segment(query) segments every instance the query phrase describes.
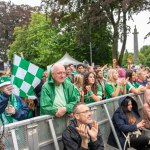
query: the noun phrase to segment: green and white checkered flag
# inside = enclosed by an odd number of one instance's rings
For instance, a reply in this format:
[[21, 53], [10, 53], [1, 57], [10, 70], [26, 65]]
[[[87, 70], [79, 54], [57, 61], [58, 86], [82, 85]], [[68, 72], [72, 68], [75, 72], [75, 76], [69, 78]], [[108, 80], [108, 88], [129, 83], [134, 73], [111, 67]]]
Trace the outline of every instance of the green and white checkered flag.
[[39, 84], [42, 78], [44, 70], [37, 66], [31, 63], [23, 58], [20, 57], [15, 54], [14, 57], [13, 65], [12, 70], [12, 79], [13, 89], [13, 93], [21, 97], [26, 98], [35, 99], [36, 97], [33, 91], [35, 87]]

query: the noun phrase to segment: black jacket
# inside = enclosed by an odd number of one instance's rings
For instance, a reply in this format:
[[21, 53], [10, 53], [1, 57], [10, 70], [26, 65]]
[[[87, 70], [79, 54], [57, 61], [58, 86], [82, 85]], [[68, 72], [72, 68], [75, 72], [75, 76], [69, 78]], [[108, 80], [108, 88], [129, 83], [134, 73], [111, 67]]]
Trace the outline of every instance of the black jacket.
[[[123, 134], [121, 133], [124, 132], [127, 136], [128, 132], [132, 132], [137, 130], [137, 126], [135, 124], [131, 125], [129, 124], [126, 116], [121, 108], [121, 106], [123, 102], [126, 98], [130, 98], [131, 99], [133, 108], [132, 108], [134, 113], [138, 120], [140, 117], [140, 115], [138, 111], [138, 106], [136, 102], [132, 97], [128, 96], [123, 96], [125, 97], [120, 98], [118, 102], [120, 107], [115, 111], [113, 115], [112, 120], [114, 126], [122, 148], [124, 147], [125, 140], [126, 140]], [[108, 144], [114, 147], [118, 148], [117, 144], [115, 140], [115, 138], [113, 134], [112, 129], [108, 138]]]
[[[82, 140], [79, 134], [76, 130], [77, 124], [75, 120], [72, 120], [70, 124], [63, 133], [62, 138], [62, 139], [64, 146], [64, 150], [86, 150], [86, 149], [81, 147], [81, 142]], [[92, 142], [90, 138], [90, 142], [88, 144], [88, 150], [104, 150], [104, 146], [102, 138], [99, 134], [97, 137], [97, 141], [93, 142]]]

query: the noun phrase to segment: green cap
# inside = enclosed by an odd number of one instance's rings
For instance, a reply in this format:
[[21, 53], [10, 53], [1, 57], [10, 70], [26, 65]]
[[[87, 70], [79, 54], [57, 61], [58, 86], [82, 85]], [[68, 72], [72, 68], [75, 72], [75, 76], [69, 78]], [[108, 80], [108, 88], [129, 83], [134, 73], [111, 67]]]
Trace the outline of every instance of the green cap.
[[11, 84], [11, 78], [8, 76], [4, 76], [0, 77], [0, 87]]

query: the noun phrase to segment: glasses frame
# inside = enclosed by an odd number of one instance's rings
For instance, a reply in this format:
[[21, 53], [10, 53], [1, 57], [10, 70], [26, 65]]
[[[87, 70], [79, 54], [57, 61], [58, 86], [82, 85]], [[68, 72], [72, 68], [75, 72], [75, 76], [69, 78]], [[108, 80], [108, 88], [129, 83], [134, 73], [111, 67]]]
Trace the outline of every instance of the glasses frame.
[[79, 114], [83, 113], [84, 114], [92, 113], [92, 110], [90, 109], [82, 112], [79, 112], [74, 114]]

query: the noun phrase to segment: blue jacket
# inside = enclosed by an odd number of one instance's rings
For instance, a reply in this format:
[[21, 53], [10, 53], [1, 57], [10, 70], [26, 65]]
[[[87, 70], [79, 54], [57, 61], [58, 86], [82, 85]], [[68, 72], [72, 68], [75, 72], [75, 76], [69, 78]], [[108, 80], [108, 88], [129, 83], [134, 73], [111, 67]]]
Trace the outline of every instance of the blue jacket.
[[[123, 132], [127, 135], [128, 132], [132, 132], [137, 130], [137, 126], [135, 124], [131, 125], [129, 124], [126, 116], [120, 106], [121, 106], [122, 102], [127, 98], [129, 97], [131, 99], [132, 103], [132, 107], [133, 113], [137, 116], [135, 117], [140, 118], [140, 115], [138, 111], [138, 106], [136, 102], [132, 97], [126, 96], [119, 99], [119, 108], [115, 111], [113, 115], [112, 120], [114, 126], [122, 148], [124, 147], [125, 140], [126, 140], [123, 134], [121, 133]], [[114, 147], [118, 148], [112, 131], [111, 131], [109, 136], [108, 139], [108, 144]]]
[[[27, 106], [23, 100], [19, 97], [15, 95], [16, 100], [17, 102], [17, 106], [18, 104], [19, 108], [14, 115], [11, 115], [12, 118], [18, 120], [18, 121], [22, 120], [27, 119], [28, 114], [29, 110], [28, 106]], [[4, 113], [7, 106], [8, 105], [9, 95], [3, 93], [3, 94], [0, 95], [0, 114], [3, 114]]]

